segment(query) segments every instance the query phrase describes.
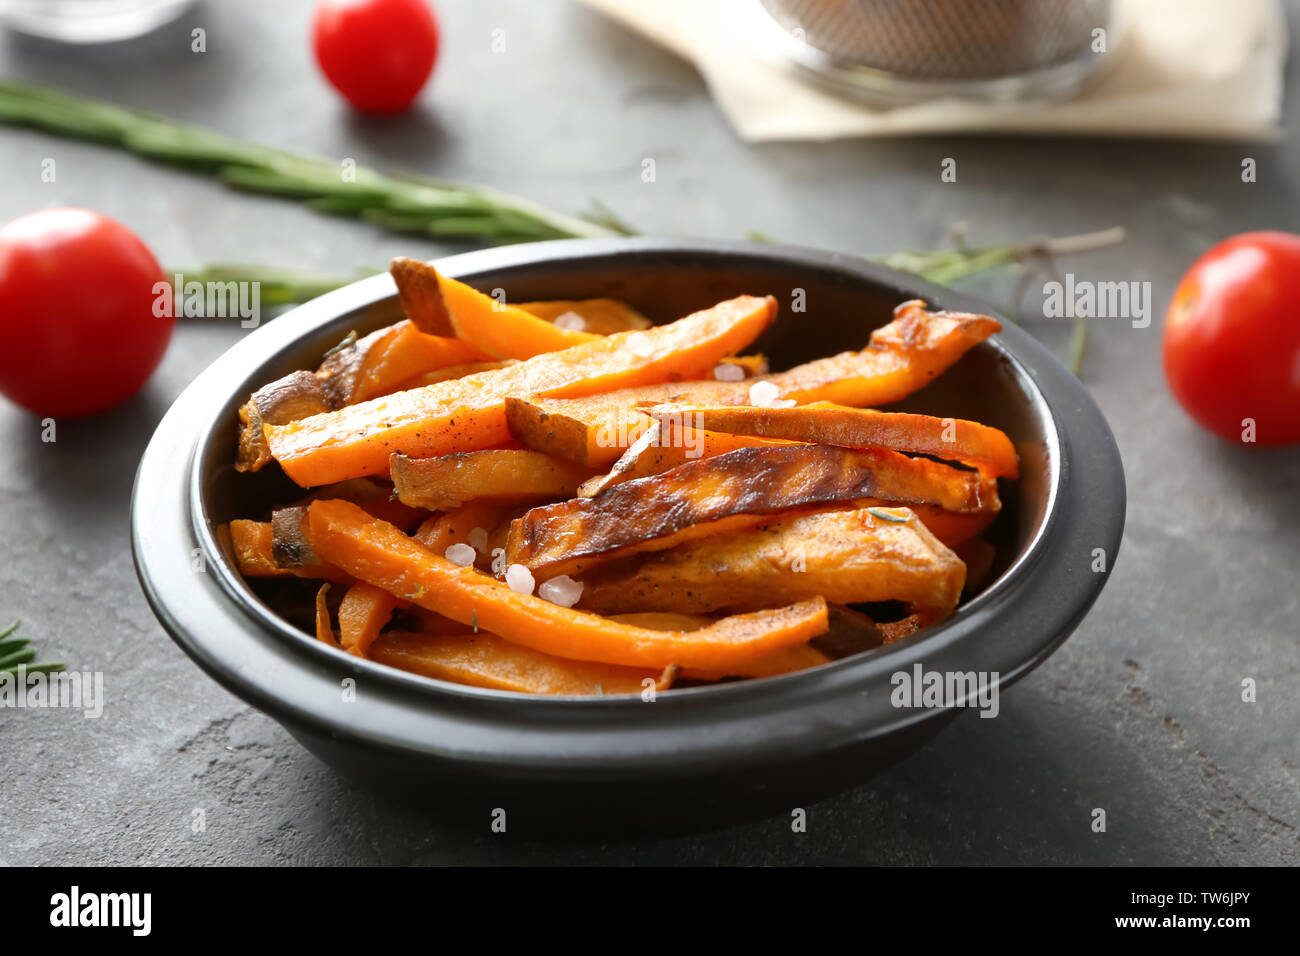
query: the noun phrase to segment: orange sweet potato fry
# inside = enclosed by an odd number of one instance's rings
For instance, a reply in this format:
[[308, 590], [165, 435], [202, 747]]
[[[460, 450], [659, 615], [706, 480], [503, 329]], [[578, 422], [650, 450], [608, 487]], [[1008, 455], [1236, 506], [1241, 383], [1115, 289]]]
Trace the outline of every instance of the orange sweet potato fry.
[[997, 429], [967, 420], [845, 407], [824, 401], [784, 408], [744, 406], [701, 406], [665, 404], [647, 410], [651, 417], [668, 422], [689, 422], [701, 429], [740, 435], [825, 444], [851, 448], [881, 447], [904, 452], [919, 453], [974, 465], [996, 476], [1015, 478], [1018, 472], [1018, 457], [1008, 437]]
[[[386, 473], [391, 453], [422, 457], [494, 447], [509, 439], [505, 409], [507, 395], [577, 396], [696, 374], [747, 344], [770, 324], [775, 315], [775, 300], [741, 296], [675, 322], [641, 332], [621, 333], [589, 341], [561, 352], [541, 355], [510, 367], [398, 393], [282, 425], [266, 425], [265, 432], [270, 451], [291, 478], [305, 487], [351, 478]], [[644, 336], [635, 349], [627, 344], [630, 335]]]
[[684, 613], [751, 610], [822, 595], [830, 603], [849, 604], [896, 600], [933, 607], [955, 607], [962, 591], [966, 570], [961, 560], [938, 541], [908, 508], [867, 508], [789, 517], [734, 535], [703, 537], [667, 550], [607, 563], [582, 576], [581, 607], [608, 615], [669, 607]]
[[[462, 339], [430, 335], [422, 332], [408, 321], [383, 331], [383, 335], [364, 355], [352, 374], [350, 386], [345, 399], [333, 407], [361, 402], [389, 393], [406, 381], [420, 375], [443, 369], [481, 362], [488, 358], [479, 349]], [[348, 350], [344, 349], [331, 358], [348, 354]]]
[[[727, 357], [720, 360], [719, 366], [734, 365], [741, 369], [747, 379], [759, 376], [766, 375], [770, 370], [767, 356], [760, 354], [747, 355]], [[714, 379], [718, 376], [715, 368]]]
[[908, 302], [897, 308], [894, 321], [872, 333], [870, 346], [860, 352], [848, 352], [747, 381], [681, 381], [576, 397], [514, 394], [506, 404], [511, 434], [527, 447], [564, 457], [597, 469], [607, 468], [646, 430], [649, 421], [639, 408], [667, 403], [713, 406], [750, 405], [752, 388], [761, 381], [776, 387], [776, 399], [806, 403], [826, 400], [857, 408], [900, 400], [951, 366], [962, 354], [1000, 328], [999, 322], [986, 316], [927, 311], [920, 302]]
[[623, 694], [641, 694], [648, 686], [660, 690], [668, 689], [675, 672], [641, 667], [629, 667], [566, 659], [506, 641], [481, 629], [478, 633], [432, 634], [392, 632], [383, 635], [371, 647], [371, 660], [426, 676], [472, 686], [526, 693], [573, 696], [593, 696]]
[[532, 649], [566, 658], [635, 667], [663, 668], [673, 665], [721, 670], [765, 652], [803, 643], [827, 629], [827, 606], [820, 598], [777, 609], [729, 617], [698, 630], [660, 632], [613, 622], [591, 614], [559, 606], [536, 596], [513, 591], [508, 585], [472, 568], [460, 568], [386, 523], [377, 521], [348, 501], [319, 501], [312, 504], [307, 524], [311, 546], [323, 559], [372, 584], [461, 623], [467, 623]]
[[724, 669], [683, 668], [679, 670], [677, 676], [684, 679], [719, 680], [727, 677], [760, 678], [795, 672], [829, 662], [830, 658], [823, 652], [808, 644], [802, 644], [761, 655]]
[[563, 459], [530, 450], [508, 450], [491, 449], [458, 453], [432, 458], [415, 458], [394, 454], [389, 462], [396, 495], [404, 504], [434, 510], [449, 510], [472, 500], [487, 499], [508, 504], [520, 504], [560, 497], [571, 497], [583, 481], [590, 477], [590, 470]]
[[388, 390], [389, 394], [396, 392], [466, 377], [477, 373], [494, 370], [506, 367], [514, 362], [480, 361], [449, 366], [421, 373], [398, 383]]
[[315, 635], [318, 640], [332, 647], [339, 648], [340, 644], [332, 627], [327, 601], [327, 595], [330, 588], [330, 583], [323, 583], [317, 592], [315, 602]]
[[[941, 543], [950, 548], [954, 548], [982, 533], [997, 515], [998, 508], [990, 508], [983, 511], [960, 514], [927, 505], [917, 505], [912, 508], [921, 521]], [[996, 498], [996, 486], [991, 479], [984, 479], [982, 496], [991, 500]], [[882, 505], [887, 502], [873, 502]]]
[[444, 316], [456, 336], [487, 356], [500, 359], [524, 359], [548, 352], [562, 350], [595, 338], [591, 333], [567, 329], [476, 290], [466, 284], [439, 274], [431, 264], [408, 259], [394, 261], [395, 270], [391, 267], [404, 308], [415, 312], [442, 328]]
[[800, 366], [780, 374], [781, 397], [802, 404], [814, 401], [827, 401], [858, 408], [893, 403], [920, 389], [952, 365], [971, 348], [1001, 329], [1000, 323], [991, 317], [977, 314], [928, 310], [922, 300], [910, 300], [895, 307], [893, 321], [871, 333], [869, 347], [860, 353], [847, 352]]
[[498, 526], [509, 507], [493, 500], [482, 499], [469, 502], [447, 512], [433, 515], [424, 521], [413, 536], [436, 554], [443, 555], [449, 546], [459, 543], [470, 544], [476, 530], [481, 530], [486, 535]]
[[[679, 670], [677, 676], [685, 679], [718, 680], [728, 677], [756, 678], [784, 674], [829, 662], [831, 657], [809, 644], [800, 644], [757, 656], [748, 661], [738, 662], [723, 671], [689, 668]], [[655, 630], [694, 630], [712, 623], [714, 619], [707, 616], [667, 612], [636, 612], [612, 615], [611, 620]]]
[[391, 593], [367, 583], [359, 581], [353, 584], [345, 594], [339, 607], [339, 642], [344, 650], [359, 657], [367, 657], [369, 648], [387, 623], [399, 602]]
[[558, 300], [518, 303], [514, 307], [551, 323], [558, 323], [563, 327], [598, 335], [651, 328], [650, 320], [626, 303], [616, 299], [598, 298], [582, 300]]

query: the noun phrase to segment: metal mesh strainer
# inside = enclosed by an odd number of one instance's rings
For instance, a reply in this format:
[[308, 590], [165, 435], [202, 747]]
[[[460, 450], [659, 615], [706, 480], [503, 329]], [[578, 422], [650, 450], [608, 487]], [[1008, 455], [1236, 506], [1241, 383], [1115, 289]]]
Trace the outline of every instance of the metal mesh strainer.
[[941, 95], [1014, 96], [1071, 93], [1101, 60], [1093, 51], [1095, 30], [1110, 25], [1112, 0], [757, 0], [778, 29], [766, 37], [789, 62], [841, 88], [868, 95], [905, 100]]

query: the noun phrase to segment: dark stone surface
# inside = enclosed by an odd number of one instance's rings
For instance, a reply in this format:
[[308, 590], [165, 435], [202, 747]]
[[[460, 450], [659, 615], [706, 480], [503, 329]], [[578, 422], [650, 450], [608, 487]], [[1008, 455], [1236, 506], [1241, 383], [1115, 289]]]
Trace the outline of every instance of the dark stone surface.
[[[509, 862], [1286, 864], [1300, 863], [1298, 577], [1300, 452], [1232, 447], [1197, 430], [1169, 398], [1160, 368], [1159, 317], [1182, 270], [1215, 239], [1250, 228], [1299, 228], [1294, 95], [1283, 140], [1272, 145], [960, 138], [748, 146], [731, 134], [691, 68], [587, 11], [560, 3], [442, 2], [445, 50], [421, 109], [397, 120], [352, 118], [317, 76], [305, 38], [309, 4], [205, 3], [178, 25], [137, 43], [85, 51], [2, 37], [0, 74], [52, 82], [295, 150], [489, 183], [574, 212], [597, 197], [648, 233], [737, 236], [755, 228], [793, 242], [865, 253], [942, 244], [950, 222], [969, 220], [974, 243], [1126, 225], [1127, 244], [1066, 263], [1082, 279], [1151, 281], [1157, 319], [1145, 330], [1114, 320], [1093, 322], [1084, 379], [1109, 417], [1126, 462], [1130, 499], [1125, 548], [1097, 607], [1061, 651], [1004, 697], [999, 720], [961, 719], [915, 756], [861, 788], [809, 809], [808, 833], [794, 834], [784, 818], [716, 833], [643, 843], [535, 842], [520, 833], [467, 832], [357, 788], [309, 756], [277, 725], [219, 689], [182, 655], [154, 621], [135, 583], [127, 542], [128, 501], [135, 464], [159, 416], [192, 376], [243, 332], [233, 322], [187, 320], [153, 383], [131, 403], [97, 420], [58, 423], [57, 443], [42, 443], [37, 420], [0, 406], [0, 516], [6, 560], [0, 563], [0, 617], [21, 616], [48, 656], [106, 674], [106, 711], [97, 721], [68, 710], [0, 711], [0, 863], [505, 863]], [[233, 194], [208, 180], [110, 151], [23, 131], [0, 130], [0, 220], [52, 205], [91, 205], [132, 225], [168, 266], [239, 260], [338, 272], [381, 266], [395, 253], [432, 257], [449, 248], [314, 215], [286, 201]], [[1015, 297], [1012, 275], [966, 286], [1005, 306]], [[1068, 327], [1041, 317], [1026, 326], [1063, 353]], [[939, 161], [958, 159], [958, 183], [939, 183]], [[189, 29], [207, 29], [208, 53], [189, 52]], [[1259, 182], [1240, 182], [1242, 156], [1258, 159]], [[57, 182], [41, 183], [41, 159], [57, 159]], [[657, 183], [640, 182], [642, 158], [656, 159]], [[1108, 832], [1092, 833], [1090, 812], [1105, 807]], [[1241, 702], [1244, 677], [1258, 681], [1258, 702]], [[491, 30], [506, 30], [507, 52], [491, 53]], [[191, 832], [193, 809], [205, 809], [207, 831]], [[1023, 299], [1024, 310], [1039, 312], [1037, 284]]]

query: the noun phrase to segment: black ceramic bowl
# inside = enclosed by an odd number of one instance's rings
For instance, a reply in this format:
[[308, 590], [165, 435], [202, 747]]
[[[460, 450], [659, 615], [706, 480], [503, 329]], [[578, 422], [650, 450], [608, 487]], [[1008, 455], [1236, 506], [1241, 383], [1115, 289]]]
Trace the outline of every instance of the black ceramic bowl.
[[[176, 642], [220, 684], [273, 717], [321, 759], [359, 778], [432, 804], [479, 826], [499, 807], [512, 822], [620, 829], [706, 826], [803, 805], [857, 782], [920, 745], [960, 711], [953, 709], [901, 709], [891, 705], [891, 675], [922, 665], [925, 671], [996, 673], [1002, 689], [1037, 665], [1066, 638], [1098, 595], [1106, 577], [1091, 571], [1093, 549], [1103, 548], [1112, 567], [1125, 521], [1125, 487], [1120, 457], [1103, 417], [1079, 382], [1031, 337], [1010, 324], [901, 407], [989, 423], [1009, 433], [1021, 457], [1021, 477], [1003, 486], [1004, 507], [993, 533], [1001, 551], [997, 577], [945, 624], [898, 643], [793, 675], [664, 692], [650, 704], [637, 697], [545, 698], [460, 686], [390, 669], [330, 649], [273, 612], [239, 576], [217, 527], [295, 495], [274, 465], [253, 477], [234, 472], [237, 408], [254, 388], [292, 370], [315, 365], [323, 351], [354, 329], [363, 333], [400, 316], [390, 277], [377, 275], [324, 296], [264, 325], [222, 356], [187, 388], [163, 419], [140, 464], [133, 499], [133, 548], [140, 581], [156, 615]], [[857, 258], [785, 247], [697, 241], [622, 239], [542, 243], [476, 252], [442, 260], [440, 269], [483, 289], [504, 288], [513, 300], [610, 296], [626, 300], [662, 322], [738, 294], [774, 294], [783, 307], [777, 322], [757, 345], [780, 368], [863, 345], [899, 301], [920, 296], [937, 307], [984, 312], [979, 303]], [[804, 289], [807, 312], [790, 311], [793, 289]]]

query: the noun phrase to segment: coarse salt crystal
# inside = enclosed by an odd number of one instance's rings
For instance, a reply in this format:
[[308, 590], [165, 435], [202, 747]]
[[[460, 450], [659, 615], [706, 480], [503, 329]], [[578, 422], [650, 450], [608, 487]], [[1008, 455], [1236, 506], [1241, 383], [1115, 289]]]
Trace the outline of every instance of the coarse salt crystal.
[[775, 383], [768, 381], [761, 381], [753, 384], [749, 390], [749, 399], [751, 404], [758, 407], [774, 407], [780, 393], [780, 389]]
[[585, 319], [577, 313], [572, 311], [566, 311], [556, 318], [553, 323], [555, 327], [568, 331], [581, 331], [585, 330], [587, 324]]
[[512, 564], [506, 571], [505, 580], [512, 591], [519, 594], [532, 594], [535, 584], [534, 578], [530, 570], [522, 564]]
[[720, 381], [733, 382], [742, 381], [746, 376], [744, 368], [738, 364], [732, 363], [721, 363], [714, 368], [713, 373], [716, 380]]
[[583, 590], [583, 584], [574, 580], [569, 575], [560, 575], [545, 582], [538, 588], [538, 595], [542, 598], [555, 604], [565, 607], [573, 607], [579, 599]]
[[468, 541], [470, 546], [479, 552], [485, 552], [488, 547], [488, 533], [485, 529], [476, 527], [468, 534]]
[[637, 331], [628, 337], [627, 344], [628, 348], [635, 354], [641, 357], [647, 357], [654, 353], [654, 346], [649, 337], [642, 332]]
[[446, 559], [459, 566], [466, 567], [473, 564], [476, 558], [476, 553], [474, 548], [466, 544], [458, 543], [450, 546], [446, 549], [445, 554]]

